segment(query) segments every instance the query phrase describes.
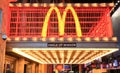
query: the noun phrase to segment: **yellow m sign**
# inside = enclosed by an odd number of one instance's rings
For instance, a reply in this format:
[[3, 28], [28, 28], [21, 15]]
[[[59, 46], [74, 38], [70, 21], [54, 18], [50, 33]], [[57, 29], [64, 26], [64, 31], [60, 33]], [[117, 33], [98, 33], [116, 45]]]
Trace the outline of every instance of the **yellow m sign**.
[[59, 10], [57, 7], [53, 6], [54, 7], [51, 7], [48, 11], [44, 21], [42, 31], [42, 35], [41, 36], [45, 38], [47, 36], [46, 32], [47, 34], [48, 23], [50, 16], [53, 10], [55, 10], [58, 18], [58, 23], [59, 35], [62, 36], [64, 35], [64, 33], [65, 21], [67, 12], [69, 9], [72, 13], [74, 18], [76, 29], [76, 31], [77, 37], [81, 37], [82, 35], [80, 24], [78, 17], [73, 7], [72, 6], [68, 6], [65, 8], [65, 12], [64, 10], [62, 17]]

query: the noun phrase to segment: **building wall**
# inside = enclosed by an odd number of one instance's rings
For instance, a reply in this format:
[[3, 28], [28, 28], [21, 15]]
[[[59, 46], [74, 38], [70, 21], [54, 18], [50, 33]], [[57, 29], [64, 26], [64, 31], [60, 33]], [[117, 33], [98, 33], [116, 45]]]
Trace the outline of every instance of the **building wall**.
[[4, 65], [5, 53], [6, 45], [6, 41], [2, 39], [3, 34], [6, 34], [6, 25], [8, 22], [7, 23], [8, 18], [7, 20], [8, 16], [7, 18], [8, 14], [7, 16], [8, 12], [8, 8], [9, 2], [13, 1], [15, 0], [0, 0], [0, 9], [2, 13], [2, 15], [0, 15], [1, 22], [0, 23], [0, 73], [3, 73]]

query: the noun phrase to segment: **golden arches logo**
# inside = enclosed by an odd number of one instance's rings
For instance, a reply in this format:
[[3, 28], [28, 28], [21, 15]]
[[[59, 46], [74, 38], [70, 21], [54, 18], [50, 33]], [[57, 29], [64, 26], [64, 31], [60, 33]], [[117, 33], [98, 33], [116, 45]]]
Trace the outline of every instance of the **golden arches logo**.
[[46, 34], [47, 32], [48, 22], [51, 14], [54, 9], [56, 13], [58, 18], [58, 23], [59, 35], [61, 36], [65, 35], [64, 34], [65, 20], [67, 12], [69, 9], [71, 11], [74, 18], [76, 29], [77, 37], [81, 37], [82, 35], [80, 24], [78, 17], [73, 7], [72, 6], [68, 6], [65, 8], [65, 12], [64, 10], [62, 17], [59, 10], [57, 7], [53, 6], [54, 7], [51, 7], [48, 11], [43, 24], [42, 34], [42, 38], [43, 36], [44, 38], [48, 35]]

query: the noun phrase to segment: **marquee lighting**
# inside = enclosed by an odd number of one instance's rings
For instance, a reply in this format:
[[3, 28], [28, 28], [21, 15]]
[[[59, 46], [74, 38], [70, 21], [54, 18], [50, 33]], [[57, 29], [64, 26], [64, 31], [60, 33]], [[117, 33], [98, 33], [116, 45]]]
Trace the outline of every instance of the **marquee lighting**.
[[46, 40], [46, 38], [41, 38], [41, 39], [44, 43]]
[[53, 38], [49, 38], [50, 41], [52, 42], [56, 41], [55, 40], [54, 36]]
[[15, 41], [19, 41], [20, 39], [21, 38], [17, 37], [16, 36]]
[[25, 3], [24, 5], [25, 7], [29, 7], [30, 5], [30, 3]]
[[58, 40], [62, 42], [63, 40], [64, 42], [64, 38], [59, 38]]
[[100, 40], [100, 38], [96, 37], [95, 36], [94, 40], [99, 42]]
[[25, 53], [19, 50], [15, 49], [11, 50], [14, 52], [27, 58], [37, 62], [39, 63], [43, 63], [41, 61]]
[[11, 41], [11, 39], [9, 38], [7, 38], [7, 41]]
[[76, 40], [80, 42], [81, 41], [83, 40], [80, 38], [76, 38]]
[[18, 7], [22, 7], [22, 4], [20, 3], [17, 4]]
[[22, 40], [27, 41], [28, 38], [22, 38]]
[[38, 7], [40, 5], [37, 3], [33, 3], [33, 4], [34, 7]]
[[105, 41], [108, 42], [109, 40], [109, 38], [108, 37], [105, 37], [101, 39]]
[[73, 39], [72, 38], [68, 38], [66, 39], [70, 42], [72, 42]]
[[36, 42], [38, 39], [35, 37], [33, 37], [32, 40]]
[[113, 37], [112, 40], [112, 41], [116, 42], [117, 41], [117, 37]]
[[45, 3], [42, 5], [45, 7], [47, 7], [47, 4]]
[[84, 39], [88, 42], [92, 41], [91, 40], [91, 38], [87, 37]]
[[86, 3], [82, 5], [85, 7], [89, 7], [89, 5], [90, 4]]
[[[63, 48], [65, 49], [57, 48], [58, 49], [54, 48], [44, 48], [46, 49], [40, 48], [13, 48], [13, 52], [14, 52], [22, 56], [30, 59], [37, 62], [44, 64], [84, 64], [90, 62], [91, 62], [96, 59], [100, 58], [111, 53], [120, 50], [117, 48]], [[65, 52], [66, 50], [66, 54]]]
[[97, 3], [93, 3], [92, 6], [97, 7], [99, 5]]
[[57, 4], [61, 7], [65, 6], [63, 4], [63, 3]]

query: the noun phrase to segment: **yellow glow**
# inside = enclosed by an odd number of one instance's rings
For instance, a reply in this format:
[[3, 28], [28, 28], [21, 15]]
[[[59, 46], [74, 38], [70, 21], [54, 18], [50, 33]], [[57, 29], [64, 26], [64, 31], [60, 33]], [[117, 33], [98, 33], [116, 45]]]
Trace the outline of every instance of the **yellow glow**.
[[[34, 57], [34, 58], [39, 60], [43, 63], [47, 63], [45, 61], [40, 58], [40, 57], [35, 54], [32, 53], [34, 52], [29, 52], [31, 51], [27, 52], [27, 53], [30, 57]], [[26, 53], [25, 51], [24, 53]]]
[[32, 6], [34, 7], [38, 7], [40, 5], [37, 3], [33, 3]]
[[[66, 48], [59, 50], [58, 49], [61, 49], [59, 48], [58, 47], [57, 50], [55, 48], [54, 49], [50, 48], [44, 48], [46, 49], [41, 48], [43, 49], [37, 48], [38, 49], [33, 48], [30, 50], [26, 48], [25, 49], [24, 51], [23, 48], [13, 48], [13, 50], [18, 51], [15, 53], [18, 53], [19, 55], [19, 50], [21, 52], [23, 52], [23, 53], [20, 53], [20, 56], [21, 55], [23, 56], [30, 59], [32, 60], [34, 60], [30, 58], [32, 57], [35, 58], [40, 61], [40, 62], [44, 64], [44, 63], [51, 64], [61, 64], [59, 63], [64, 64], [68, 64], [73, 63], [71, 64], [76, 64], [80, 63], [81, 64], [90, 62], [96, 59], [111, 53], [116, 51], [119, 49], [117, 48], [91, 48], [93, 49], [89, 48], [82, 48], [76, 49], [78, 48], [72, 48], [74, 49], [70, 48], [71, 49], [73, 50], [70, 50], [67, 48], [67, 50], [66, 49]], [[64, 51], [66, 51], [67, 51], [67, 53], [66, 57], [67, 59], [66, 58], [64, 63]], [[83, 52], [79, 57], [76, 61], [76, 57], [80, 54], [78, 53]], [[76, 51], [75, 55], [72, 57], [72, 55], [73, 51]], [[57, 51], [58, 51], [59, 51], [60, 55], [60, 57], [58, 55]], [[26, 57], [26, 55], [24, 56], [24, 54], [24, 53], [26, 54], [30, 56]], [[57, 58], [56, 59], [57, 62], [55, 62], [53, 58]], [[39, 53], [39, 51], [43, 52], [44, 54]], [[52, 57], [49, 52], [52, 52], [50, 53], [54, 56]], [[62, 59], [60, 63], [59, 57], [60, 59], [61, 58]], [[91, 53], [88, 55], [87, 55], [90, 51]], [[34, 55], [32, 54], [37, 53], [37, 56], [36, 54]], [[46, 56], [43, 55], [45, 54]], [[31, 51], [33, 52], [30, 52]], [[94, 55], [95, 54], [97, 55]]]
[[50, 6], [53, 7], [56, 5], [53, 3], [51, 3]]
[[58, 8], [56, 7], [51, 7], [47, 13], [47, 15], [46, 15], [44, 23], [43, 23], [42, 36], [43, 37], [45, 38], [47, 34], [45, 33], [47, 33], [48, 23], [50, 16], [51, 13], [54, 9], [56, 11], [58, 19], [59, 30], [59, 34], [62, 35], [64, 34], [62, 26], [63, 26], [63, 22], [62, 21], [60, 12]]
[[85, 7], [89, 7], [89, 4], [88, 3], [84, 3], [83, 6]]
[[96, 41], [99, 42], [101, 40], [97, 37], [93, 39]]
[[68, 65], [70, 58], [71, 54], [72, 56], [72, 51], [67, 54], [67, 58], [66, 62]]
[[[52, 63], [56, 63], [55, 62], [51, 56], [50, 55], [47, 55], [50, 59], [51, 57]], [[45, 54], [49, 54], [46, 50]]]
[[[63, 48], [56, 48], [58, 49], [54, 48], [45, 48], [44, 50], [67, 50], [71, 51], [76, 50], [82, 50], [80, 51], [86, 50], [84, 51], [88, 52], [92, 50], [96, 51], [99, 50], [118, 50], [118, 48], [67, 48], [61, 49]], [[12, 49], [23, 50], [42, 50], [44, 49], [42, 48], [14, 48]]]
[[109, 41], [109, 38], [105, 37], [101, 39], [107, 42]]
[[60, 63], [58, 57], [57, 52], [56, 51], [52, 51], [54, 52], [54, 56], [56, 59], [57, 63]]
[[7, 41], [11, 41], [11, 39], [9, 38], [7, 38]]
[[15, 5], [17, 5], [17, 7], [22, 7], [22, 5], [23, 4], [19, 3]]
[[59, 3], [58, 5], [59, 7], [63, 7], [64, 6], [63, 3]]
[[64, 51], [60, 51], [60, 54], [62, 59], [61, 63], [65, 64], [64, 63]]
[[25, 7], [29, 7], [30, 5], [30, 3], [25, 3], [24, 5]]
[[16, 40], [14, 41], [19, 41], [21, 39], [18, 37], [14, 39]]
[[91, 40], [92, 39], [88, 37], [84, 39], [86, 40], [84, 41], [90, 42]]
[[71, 38], [66, 39], [70, 42], [72, 42], [73, 39]]
[[70, 3], [67, 4], [68, 7], [73, 5]]
[[11, 3], [8, 5], [11, 7], [15, 6]]
[[41, 63], [43, 63], [41, 61], [25, 53], [19, 50], [15, 49], [12, 50], [12, 51], [18, 54], [30, 59], [36, 62]]
[[64, 38], [59, 38], [59, 41], [64, 41]]
[[117, 37], [112, 37], [112, 41], [117, 42]]
[[22, 38], [22, 40], [27, 41], [27, 38]]
[[80, 7], [82, 5], [79, 3], [73, 4], [77, 7]]
[[47, 4], [45, 3], [42, 5], [45, 7], [47, 7]]
[[79, 20], [77, 15], [73, 7], [69, 6], [67, 7], [66, 7], [64, 12], [63, 13], [63, 18], [62, 16], [63, 22], [63, 29], [64, 31], [65, 23], [65, 18], [68, 10], [72, 10], [71, 11], [73, 15], [76, 26], [76, 29], [77, 37], [81, 37], [82, 35], [82, 33]]
[[81, 41], [83, 40], [80, 38], [76, 38], [76, 40], [80, 42]]
[[77, 52], [76, 54], [75, 52], [74, 59], [73, 59], [69, 62], [72, 64], [75, 59], [76, 59], [80, 52]]
[[55, 41], [55, 38], [49, 38], [50, 41], [53, 42]]
[[46, 38], [44, 38], [40, 39], [44, 42], [46, 41]]
[[93, 3], [92, 5], [93, 7], [97, 7], [99, 5], [97, 3]]
[[36, 42], [38, 40], [35, 36], [34, 38], [31, 39]]
[[84, 52], [86, 53], [84, 53], [80, 56], [78, 61], [75, 61], [75, 63], [79, 62], [79, 59], [80, 61], [83, 57], [87, 56], [85, 55], [89, 53]]
[[106, 3], [101, 3], [100, 6], [105, 7], [106, 5]]
[[[46, 58], [43, 54], [36, 52], [38, 51], [32, 51], [36, 53], [41, 57], [45, 59]], [[49, 60], [47, 59], [45, 60], [49, 62]], [[46, 63], [44, 60], [42, 61], [45, 63]]]
[[112, 7], [114, 6], [114, 3], [109, 3], [108, 5]]
[[53, 10], [55, 10], [57, 14], [58, 20], [58, 21], [59, 35], [62, 36], [64, 35], [65, 19], [68, 9], [69, 11], [70, 9], [74, 17], [74, 19], [76, 26], [76, 32], [78, 37], [81, 37], [82, 35], [80, 24], [79, 19], [78, 21], [78, 17], [73, 7], [71, 7], [68, 3], [69, 6], [66, 7], [64, 13], [63, 11], [63, 15], [62, 18], [60, 12], [58, 8], [54, 6], [49, 9], [46, 16], [45, 15], [45, 20], [43, 24], [42, 33], [42, 35], [41, 36], [45, 38], [47, 36], [46, 32], [47, 34], [48, 23], [50, 16]]

